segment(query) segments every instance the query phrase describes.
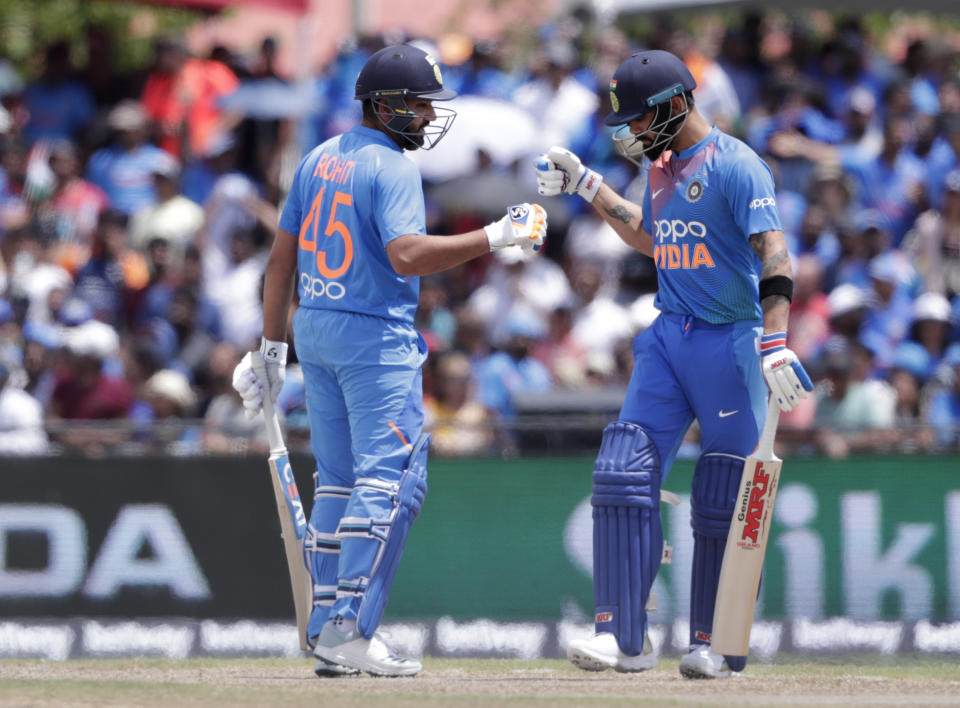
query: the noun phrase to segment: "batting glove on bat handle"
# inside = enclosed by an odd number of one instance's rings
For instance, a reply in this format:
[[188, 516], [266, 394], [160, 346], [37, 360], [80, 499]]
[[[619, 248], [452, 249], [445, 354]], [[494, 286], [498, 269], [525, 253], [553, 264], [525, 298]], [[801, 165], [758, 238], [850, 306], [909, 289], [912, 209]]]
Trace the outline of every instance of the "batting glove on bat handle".
[[539, 156], [535, 164], [538, 181], [538, 192], [548, 197], [563, 192], [571, 195], [577, 194], [591, 204], [604, 178], [598, 173], [584, 166], [578, 156], [565, 148], [554, 146], [545, 154]]
[[288, 350], [287, 342], [275, 342], [262, 337], [260, 351], [265, 363], [267, 379], [264, 387], [269, 393], [271, 401], [275, 404], [285, 379], [285, 372]]
[[547, 232], [547, 217], [546, 212], [539, 204], [522, 203], [507, 208], [507, 213], [499, 220], [484, 227], [491, 251], [518, 245], [525, 251], [538, 251], [542, 245]]
[[761, 368], [766, 381], [782, 412], [789, 412], [814, 389], [812, 381], [794, 352], [786, 347], [786, 332], [764, 334], [761, 340]]

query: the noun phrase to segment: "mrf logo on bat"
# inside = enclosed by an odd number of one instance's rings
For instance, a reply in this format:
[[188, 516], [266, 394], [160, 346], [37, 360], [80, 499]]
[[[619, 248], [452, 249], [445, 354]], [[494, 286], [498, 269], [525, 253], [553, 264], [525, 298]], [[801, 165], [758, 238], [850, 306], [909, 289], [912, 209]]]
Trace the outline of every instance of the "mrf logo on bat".
[[738, 547], [746, 549], [760, 549], [761, 526], [766, 526], [765, 522], [768, 514], [767, 503], [771, 496], [772, 486], [770, 476], [767, 472], [762, 461], [758, 461], [755, 468], [753, 478], [745, 485], [738, 513], [737, 520], [744, 523], [741, 537], [737, 542]]

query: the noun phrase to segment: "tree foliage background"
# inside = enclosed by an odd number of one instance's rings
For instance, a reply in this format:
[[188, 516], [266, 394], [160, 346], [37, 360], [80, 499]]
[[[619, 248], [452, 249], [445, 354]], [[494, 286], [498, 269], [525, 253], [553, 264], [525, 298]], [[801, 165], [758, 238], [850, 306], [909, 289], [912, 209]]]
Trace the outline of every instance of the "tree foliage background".
[[159, 34], [182, 34], [186, 27], [204, 16], [198, 11], [161, 7], [139, 2], [104, 0], [0, 0], [0, 55], [8, 58], [27, 79], [36, 76], [42, 68], [42, 51], [47, 44], [62, 40], [70, 43], [73, 66], [82, 66], [86, 63], [87, 33], [93, 29], [101, 31], [112, 40], [114, 61], [119, 72], [147, 65], [152, 56], [152, 38]]

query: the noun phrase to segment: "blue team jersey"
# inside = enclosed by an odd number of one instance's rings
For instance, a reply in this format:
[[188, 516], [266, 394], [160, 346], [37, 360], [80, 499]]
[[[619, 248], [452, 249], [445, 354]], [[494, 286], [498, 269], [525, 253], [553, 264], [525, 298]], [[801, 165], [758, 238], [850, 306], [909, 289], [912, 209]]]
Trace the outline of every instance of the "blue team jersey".
[[344, 134], [334, 137], [315, 148], [300, 163], [280, 219], [279, 227], [298, 237], [298, 290], [301, 307], [358, 313], [402, 321], [412, 325], [419, 295], [419, 278], [397, 275], [388, 258], [384, 247], [402, 234], [425, 234], [425, 211], [421, 176], [416, 166], [386, 134], [360, 125]]
[[693, 316], [713, 324], [759, 319], [761, 315], [758, 287], [761, 264], [749, 243], [750, 235], [782, 228], [775, 200], [774, 180], [770, 169], [746, 144], [713, 128], [707, 137], [689, 148], [662, 157], [651, 167], [643, 207], [643, 228], [652, 236], [659, 279], [655, 305], [663, 312]]

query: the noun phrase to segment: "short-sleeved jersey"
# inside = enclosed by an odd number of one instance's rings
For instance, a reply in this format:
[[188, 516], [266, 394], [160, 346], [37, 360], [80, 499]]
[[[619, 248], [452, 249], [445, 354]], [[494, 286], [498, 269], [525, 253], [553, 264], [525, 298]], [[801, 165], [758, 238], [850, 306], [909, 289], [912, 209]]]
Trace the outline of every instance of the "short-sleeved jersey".
[[280, 219], [279, 227], [298, 237], [298, 290], [301, 307], [359, 313], [412, 323], [419, 296], [419, 278], [397, 275], [384, 250], [390, 241], [402, 235], [425, 233], [425, 212], [422, 180], [417, 167], [385, 133], [358, 125], [348, 132], [330, 139], [312, 150], [300, 163]]
[[690, 315], [715, 324], [758, 319], [762, 316], [758, 288], [761, 264], [749, 242], [750, 235], [782, 228], [775, 200], [774, 181], [769, 167], [746, 144], [713, 128], [703, 140], [688, 148], [662, 157], [651, 167], [643, 207], [643, 228], [652, 236], [659, 281], [655, 304], [660, 311]]

